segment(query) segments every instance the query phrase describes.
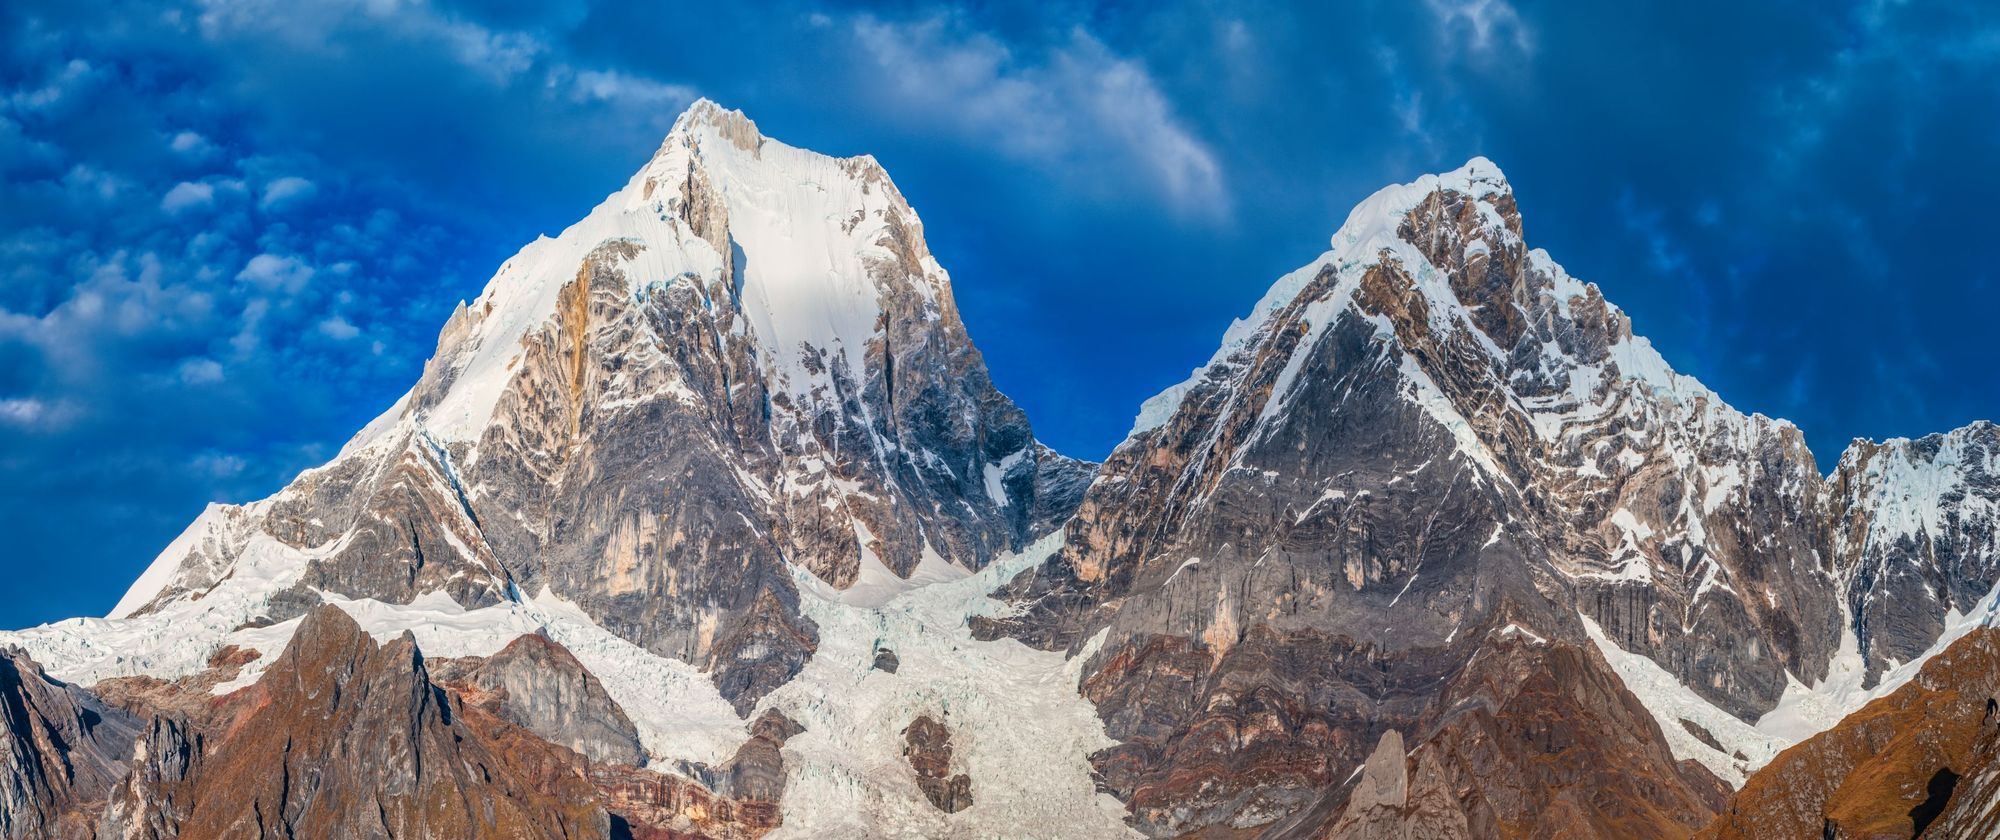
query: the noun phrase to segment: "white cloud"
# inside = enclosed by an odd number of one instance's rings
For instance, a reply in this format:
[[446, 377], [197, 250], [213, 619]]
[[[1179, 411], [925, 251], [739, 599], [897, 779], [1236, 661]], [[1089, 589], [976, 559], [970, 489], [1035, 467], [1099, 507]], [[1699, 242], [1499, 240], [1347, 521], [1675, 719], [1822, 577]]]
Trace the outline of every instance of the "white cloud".
[[266, 185], [259, 203], [260, 208], [268, 211], [311, 196], [317, 191], [316, 185], [311, 181], [302, 177], [286, 176], [274, 180]]
[[205, 208], [213, 204], [215, 188], [210, 184], [198, 182], [180, 182], [168, 191], [161, 201], [160, 206], [163, 211], [173, 214], [178, 214], [187, 210]]
[[183, 383], [189, 385], [200, 385], [218, 383], [225, 377], [221, 364], [212, 359], [204, 357], [195, 357], [182, 360], [176, 367], [177, 378]]
[[76, 164], [65, 175], [63, 181], [65, 187], [74, 195], [87, 198], [94, 195], [97, 199], [108, 201], [116, 198], [130, 183], [119, 175], [84, 164]]
[[26, 113], [51, 110], [74, 98], [79, 89], [91, 79], [94, 69], [88, 61], [79, 58], [68, 61], [60, 70], [55, 71], [43, 86], [15, 91], [6, 98], [16, 111]]
[[24, 397], [0, 400], [0, 419], [12, 425], [31, 426], [47, 412], [47, 406], [39, 399]]
[[232, 478], [242, 473], [248, 465], [243, 457], [211, 451], [200, 453], [189, 461], [190, 467], [200, 474], [219, 479]]
[[301, 290], [314, 274], [313, 268], [294, 257], [264, 253], [253, 256], [238, 274], [236, 279], [248, 282], [268, 292], [282, 291], [288, 293], [295, 293]]
[[571, 97], [578, 101], [594, 101], [643, 106], [656, 106], [677, 109], [693, 101], [698, 95], [693, 88], [683, 85], [665, 83], [612, 71], [583, 71], [574, 73], [570, 87]]
[[863, 15], [854, 21], [851, 32], [882, 76], [897, 111], [943, 122], [967, 139], [991, 144], [1004, 154], [1078, 178], [1136, 164], [1136, 175], [1183, 210], [1209, 214], [1226, 211], [1228, 198], [1214, 153], [1184, 125], [1144, 64], [1118, 55], [1081, 27], [1037, 55], [1023, 55], [988, 33], [961, 32], [953, 19], [937, 18], [911, 23], [887, 22]]
[[343, 341], [351, 339], [359, 335], [361, 330], [339, 315], [333, 315], [319, 322], [316, 329], [322, 334], [337, 341]]
[[65, 425], [78, 414], [75, 406], [65, 401], [50, 402], [37, 397], [0, 398], [0, 423], [22, 429], [38, 431], [55, 431]]

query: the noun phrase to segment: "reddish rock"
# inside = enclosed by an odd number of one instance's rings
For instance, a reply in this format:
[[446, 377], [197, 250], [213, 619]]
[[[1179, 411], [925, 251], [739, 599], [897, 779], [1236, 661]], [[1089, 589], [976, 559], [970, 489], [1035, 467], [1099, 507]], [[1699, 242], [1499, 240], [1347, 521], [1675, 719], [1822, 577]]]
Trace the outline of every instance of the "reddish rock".
[[972, 805], [971, 780], [968, 774], [952, 772], [953, 752], [950, 729], [945, 723], [927, 714], [915, 718], [903, 732], [905, 742], [904, 755], [916, 773], [918, 786], [934, 806], [947, 813], [955, 813]]
[[1978, 838], [2000, 836], [2000, 826], [1988, 808], [2000, 791], [2000, 715], [1994, 699], [2000, 692], [2000, 630], [1980, 629], [1955, 642], [1923, 666], [1911, 682], [1863, 707], [1830, 729], [1786, 750], [1744, 784], [1702, 836], [1703, 840], [1764, 840], [1768, 838], [1823, 838], [1839, 840], [1870, 838]]
[[[383, 838], [480, 837], [561, 840], [609, 837], [609, 821], [577, 755], [532, 738], [488, 715], [468, 714], [431, 681], [422, 656], [408, 636], [380, 646], [341, 610], [328, 606], [311, 611], [284, 652], [242, 697], [240, 711], [224, 730], [213, 734], [195, 772], [174, 784], [185, 786], [192, 806], [177, 834], [189, 838]], [[167, 795], [141, 790], [140, 802], [158, 802]]]

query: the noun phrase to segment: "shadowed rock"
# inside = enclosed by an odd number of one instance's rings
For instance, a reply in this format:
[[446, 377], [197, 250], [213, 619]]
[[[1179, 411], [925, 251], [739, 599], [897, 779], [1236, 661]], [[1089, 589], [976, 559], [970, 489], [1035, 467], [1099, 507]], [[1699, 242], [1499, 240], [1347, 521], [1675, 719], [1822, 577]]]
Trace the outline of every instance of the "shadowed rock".
[[11, 839], [89, 836], [95, 828], [97, 816], [119, 779], [123, 777], [138, 729], [137, 721], [124, 711], [112, 708], [88, 692], [47, 677], [37, 663], [19, 648], [0, 647], [0, 838]]
[[518, 637], [503, 649], [467, 668], [453, 665], [453, 670], [464, 670], [463, 675], [446, 678], [483, 694], [502, 718], [531, 731], [551, 742], [575, 750], [593, 761], [639, 766], [647, 759], [634, 725], [598, 681], [566, 648], [542, 635], [529, 634]]

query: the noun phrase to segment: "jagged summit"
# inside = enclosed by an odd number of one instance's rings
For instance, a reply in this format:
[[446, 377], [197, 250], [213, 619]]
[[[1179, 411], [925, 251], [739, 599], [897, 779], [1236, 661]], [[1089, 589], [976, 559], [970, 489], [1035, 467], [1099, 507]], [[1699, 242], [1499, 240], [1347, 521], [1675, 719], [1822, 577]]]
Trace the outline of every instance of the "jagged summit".
[[729, 109], [705, 97], [697, 97], [677, 119], [669, 133], [669, 143], [674, 135], [684, 134], [704, 128], [714, 130], [740, 148], [753, 149], [764, 139], [754, 122], [740, 110]]

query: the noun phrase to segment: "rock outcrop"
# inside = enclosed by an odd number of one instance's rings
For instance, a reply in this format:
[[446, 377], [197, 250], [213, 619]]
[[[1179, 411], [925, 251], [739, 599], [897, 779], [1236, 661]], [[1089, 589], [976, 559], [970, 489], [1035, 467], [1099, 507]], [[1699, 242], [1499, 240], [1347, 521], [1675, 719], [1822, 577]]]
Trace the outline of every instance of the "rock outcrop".
[[80, 689], [48, 678], [34, 660], [18, 648], [0, 647], [0, 839], [13, 840], [90, 836], [96, 827], [98, 813], [125, 772], [139, 726], [137, 720]]
[[[1675, 761], [1650, 713], [1617, 680], [1595, 648], [1542, 640], [1517, 627], [1500, 631], [1449, 688], [1418, 730], [1424, 738], [1392, 763], [1379, 743], [1330, 837], [1485, 838], [1518, 837], [1602, 838], [1683, 838], [1706, 823], [1727, 796], [1728, 788], [1695, 763]], [[1404, 792], [1395, 796], [1396, 773], [1402, 773]]]
[[[340, 609], [325, 605], [309, 613], [289, 647], [238, 703], [241, 712], [224, 733], [196, 742], [167, 722], [155, 722], [132, 800], [149, 805], [132, 827], [167, 825], [173, 830], [156, 836], [216, 838], [342, 837], [412, 838], [433, 837], [582, 838], [609, 837], [609, 819], [588, 781], [549, 747], [525, 739], [497, 750], [430, 678], [421, 654], [407, 637], [380, 646]], [[172, 817], [160, 813], [163, 803], [175, 803]]]
[[918, 716], [903, 731], [905, 757], [915, 772], [918, 786], [933, 805], [947, 813], [955, 813], [972, 805], [971, 778], [966, 773], [953, 771], [953, 752], [950, 727], [942, 721], [927, 714]]
[[719, 770], [713, 786], [722, 794], [747, 802], [778, 804], [785, 789], [785, 764], [782, 750], [787, 740], [804, 729], [779, 711], [771, 710], [764, 713], [752, 726], [751, 736]]
[[466, 702], [490, 705], [498, 716], [543, 738], [577, 752], [594, 762], [642, 766], [647, 759], [634, 725], [599, 682], [568, 650], [540, 634], [525, 634], [492, 656], [464, 663], [453, 663], [437, 678], [467, 693]]
[[1853, 616], [1858, 645], [1866, 659], [1870, 686], [1893, 663], [1914, 661], [1929, 650], [1944, 630], [1947, 613], [1972, 614], [2000, 582], [2000, 427], [1982, 421], [1948, 433], [1884, 442], [1856, 441], [1843, 456], [1830, 479], [1829, 498], [1833, 532], [1832, 551], [1846, 579], [1846, 603]]
[[192, 782], [199, 775], [206, 752], [206, 736], [187, 721], [168, 715], [154, 716], [132, 754], [130, 771], [107, 805], [99, 827], [98, 840], [169, 840], [180, 836], [180, 830], [194, 809], [196, 792]]

